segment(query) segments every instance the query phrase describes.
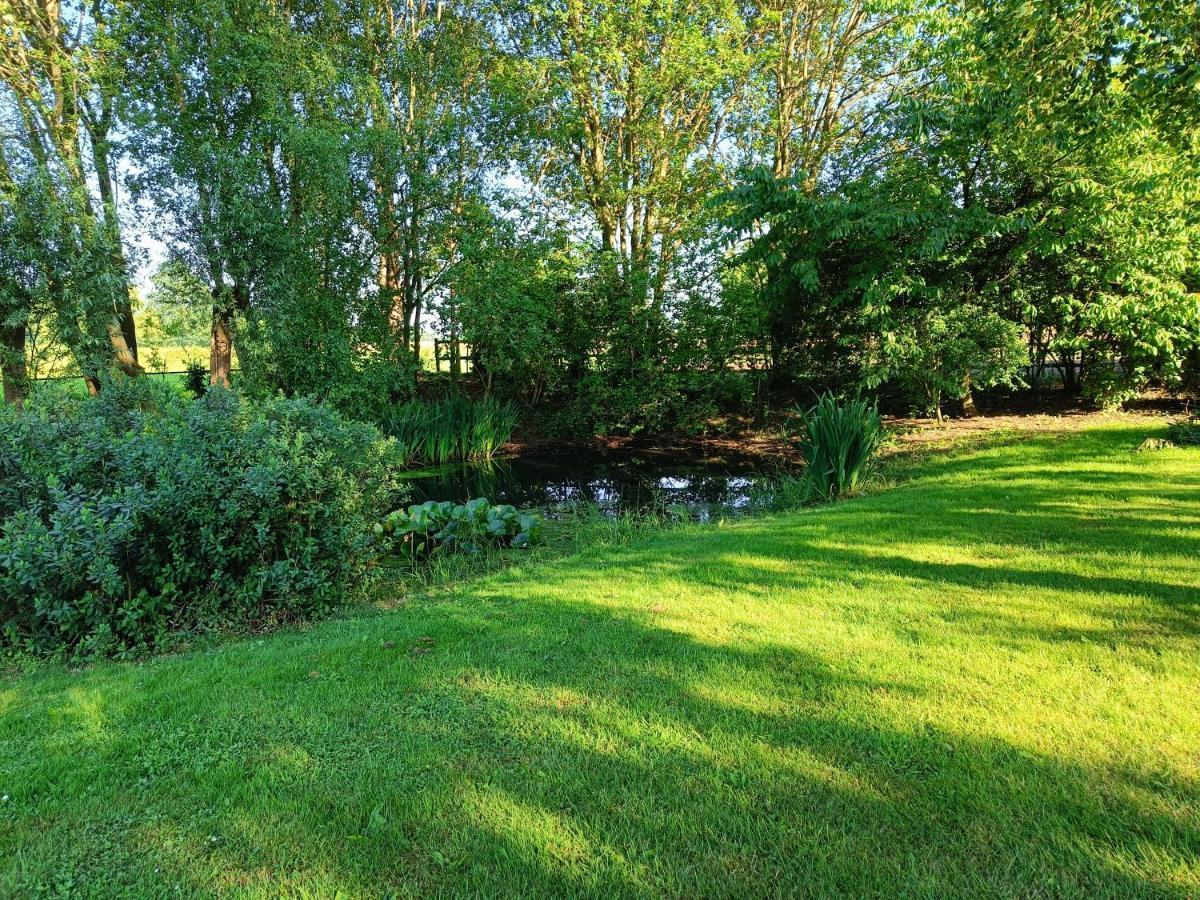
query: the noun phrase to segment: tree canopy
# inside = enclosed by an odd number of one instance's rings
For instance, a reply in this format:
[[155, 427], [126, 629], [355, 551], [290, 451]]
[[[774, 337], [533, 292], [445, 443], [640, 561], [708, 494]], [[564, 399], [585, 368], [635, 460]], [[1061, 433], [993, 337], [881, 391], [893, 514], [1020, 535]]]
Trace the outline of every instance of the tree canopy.
[[411, 393], [429, 333], [468, 348], [485, 388], [532, 405], [558, 398], [563, 428], [681, 428], [752, 390], [896, 387], [932, 412], [982, 386], [1060, 379], [1066, 389], [1109, 401], [1196, 376], [1200, 339], [1197, 208], [1200, 197], [1200, 27], [1195, 3], [1122, 0], [1004, 0], [986, 5], [916, 0], [490, 0], [481, 4], [445, 0], [0, 0], [0, 317], [6, 398], [24, 397], [31, 328], [49, 330], [96, 391], [105, 372], [139, 372], [131, 303], [133, 281], [189, 286], [180, 296], [210, 319], [210, 379], [228, 385], [235, 352], [247, 390], [312, 395], [369, 417]]

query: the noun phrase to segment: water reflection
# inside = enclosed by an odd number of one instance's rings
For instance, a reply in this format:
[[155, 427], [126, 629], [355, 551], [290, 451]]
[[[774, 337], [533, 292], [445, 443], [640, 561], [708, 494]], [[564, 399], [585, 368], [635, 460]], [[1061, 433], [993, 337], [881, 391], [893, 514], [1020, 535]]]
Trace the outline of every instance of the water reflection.
[[486, 464], [468, 464], [413, 474], [410, 482], [414, 503], [430, 499], [464, 502], [474, 497], [486, 497], [495, 502], [546, 509], [581, 503], [593, 504], [608, 515], [626, 511], [641, 512], [680, 506], [701, 520], [746, 510], [751, 505], [756, 487], [767, 475], [751, 460], [733, 458], [700, 460], [652, 453], [622, 452], [568, 452], [529, 454]]

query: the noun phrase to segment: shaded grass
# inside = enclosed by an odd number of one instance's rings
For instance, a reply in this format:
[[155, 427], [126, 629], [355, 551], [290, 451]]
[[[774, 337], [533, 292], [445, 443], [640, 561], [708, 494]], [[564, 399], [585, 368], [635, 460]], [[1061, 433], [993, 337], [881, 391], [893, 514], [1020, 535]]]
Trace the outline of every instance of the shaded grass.
[[1132, 454], [1147, 430], [1121, 427], [989, 447], [921, 461], [916, 479], [887, 493], [833, 507], [706, 528], [684, 527], [485, 577], [431, 600], [196, 654], [69, 673], [54, 670], [0, 682], [0, 825], [0, 893], [295, 895], [630, 895], [1187, 896], [1200, 892], [1200, 582], [1200, 459], [1190, 450]]

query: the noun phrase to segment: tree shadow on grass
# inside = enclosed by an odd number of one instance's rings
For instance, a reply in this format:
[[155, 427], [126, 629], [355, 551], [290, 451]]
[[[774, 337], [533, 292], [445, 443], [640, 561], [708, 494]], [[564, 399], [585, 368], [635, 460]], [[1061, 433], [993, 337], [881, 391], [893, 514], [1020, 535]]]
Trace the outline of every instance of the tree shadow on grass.
[[[57, 815], [54, 778], [19, 802], [44, 809], [34, 822], [51, 844], [35, 853], [26, 874], [36, 881], [40, 860], [69, 866], [77, 883], [103, 877], [114, 856], [164, 890], [177, 883], [190, 891], [343, 894], [738, 895], [1184, 895], [1179, 866], [1200, 852], [1192, 785], [1111, 767], [1050, 758], [993, 738], [963, 734], [913, 715], [898, 726], [894, 704], [922, 705], [922, 687], [862, 676], [790, 647], [712, 645], [595, 605], [495, 591], [476, 606], [443, 605], [415, 615], [367, 621], [365, 636], [346, 624], [316, 647], [303, 636], [282, 636], [270, 659], [298, 655], [297, 671], [254, 678], [254, 651], [231, 647], [202, 664], [175, 659], [145, 667], [142, 678], [108, 668], [101, 740], [66, 747], [58, 730], [40, 736], [36, 764], [47, 775], [74, 769], [80, 784], [107, 779], [88, 828]], [[427, 656], [382, 648], [381, 635], [415, 647], [427, 632], [435, 644]]]
[[[602, 572], [642, 571], [760, 600], [780, 587], [825, 583], [849, 604], [863, 591], [899, 590], [909, 585], [944, 586], [946, 610], [976, 623], [975, 632], [995, 637], [1006, 628], [1034, 639], [1081, 638], [1084, 631], [1052, 627], [1042, 631], [1014, 620], [985, 601], [962, 605], [963, 592], [986, 592], [1005, 585], [1027, 589], [1030, 609], [1041, 603], [1045, 618], [1054, 618], [1060, 607], [1097, 620], [1087, 634], [1106, 641], [1139, 642], [1170, 636], [1200, 637], [1200, 574], [1195, 567], [1200, 538], [1200, 473], [1142, 482], [1128, 471], [1093, 471], [1095, 449], [1112, 443], [1102, 434], [1087, 443], [1088, 451], [1042, 439], [1028, 451], [1037, 463], [1012, 473], [982, 468], [975, 458], [930, 461], [930, 477], [875, 497], [780, 520], [746, 524], [754, 537], [730, 552], [728, 539], [718, 533], [692, 534], [595, 563]], [[966, 481], [941, 477], [961, 469], [974, 475]]]

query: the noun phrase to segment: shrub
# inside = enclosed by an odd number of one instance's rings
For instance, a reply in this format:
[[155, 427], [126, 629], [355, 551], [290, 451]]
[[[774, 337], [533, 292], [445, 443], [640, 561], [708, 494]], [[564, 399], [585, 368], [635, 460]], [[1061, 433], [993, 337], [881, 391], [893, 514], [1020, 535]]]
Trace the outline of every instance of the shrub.
[[456, 396], [437, 402], [411, 401], [392, 408], [384, 417], [383, 429], [401, 444], [409, 462], [438, 465], [456, 461], [492, 458], [511, 436], [517, 421], [516, 413], [511, 405], [490, 399], [475, 401]]
[[426, 556], [438, 549], [451, 549], [474, 553], [488, 545], [522, 547], [530, 546], [540, 536], [541, 518], [536, 513], [519, 511], [510, 505], [491, 505], [487, 499], [479, 498], [464, 504], [430, 501], [391, 513], [374, 529], [391, 548], [411, 558]]
[[1168, 441], [1178, 446], [1200, 446], [1200, 415], [1194, 415], [1188, 419], [1173, 423], [1168, 430]]
[[564, 436], [576, 436], [583, 433], [639, 435], [673, 433], [696, 435], [709, 432], [714, 420], [726, 413], [744, 411], [753, 404], [754, 382], [743, 373], [708, 371], [676, 372], [658, 370], [647, 366], [631, 372], [588, 371], [570, 392], [563, 407], [541, 423], [548, 433]]
[[1021, 384], [1018, 374], [1022, 365], [1028, 361], [1028, 352], [1018, 326], [993, 312], [966, 304], [916, 309], [902, 316], [887, 339], [877, 342], [865, 383], [872, 388], [893, 379], [924, 411], [942, 421], [944, 398], [968, 401], [974, 388], [1015, 387]]
[[215, 389], [191, 402], [168, 387], [141, 380], [107, 387], [98, 398], [0, 411], [0, 641], [31, 651], [126, 655], [160, 644], [172, 632], [265, 624], [307, 616], [332, 604], [369, 558], [371, 525], [397, 498], [392, 472], [394, 446], [370, 426], [348, 422], [332, 411], [303, 400], [271, 400], [253, 404], [229, 390]]
[[187, 366], [184, 382], [186, 387], [194, 397], [201, 397], [207, 392], [209, 380], [209, 373], [207, 368], [198, 362], [192, 361]]
[[882, 441], [882, 425], [877, 406], [861, 399], [840, 401], [827, 391], [812, 408], [801, 413], [802, 425], [801, 446], [806, 468], [803, 476], [805, 489], [812, 499], [833, 500], [856, 490], [863, 474]]

